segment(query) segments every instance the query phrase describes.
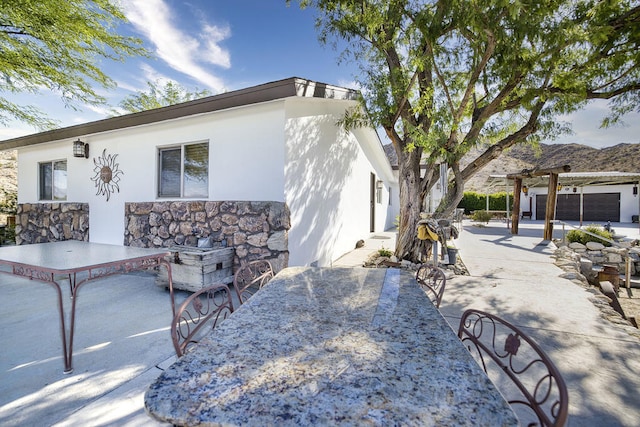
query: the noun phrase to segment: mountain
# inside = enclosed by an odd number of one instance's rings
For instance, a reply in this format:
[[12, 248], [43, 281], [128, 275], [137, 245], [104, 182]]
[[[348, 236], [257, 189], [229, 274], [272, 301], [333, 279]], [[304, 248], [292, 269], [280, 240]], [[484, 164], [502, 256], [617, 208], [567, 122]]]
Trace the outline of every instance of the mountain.
[[640, 173], [640, 144], [619, 144], [615, 146], [599, 149], [577, 144], [557, 144], [553, 145], [541, 144], [538, 154], [531, 146], [513, 148], [509, 153], [510, 157], [525, 161], [541, 168], [547, 168], [567, 164], [571, 166], [572, 172], [603, 172], [608, 171], [629, 172]]
[[[465, 191], [483, 191], [485, 181], [491, 175], [502, 175], [519, 172], [524, 169], [539, 168], [543, 169], [566, 165], [571, 165], [571, 172], [600, 172], [611, 171], [640, 173], [640, 144], [619, 144], [615, 146], [600, 149], [578, 144], [539, 144], [537, 148], [529, 146], [516, 146], [506, 151], [499, 157], [492, 161], [474, 176], [465, 186]], [[462, 161], [462, 167], [466, 166], [485, 149], [478, 148], [471, 151]], [[397, 165], [397, 159], [390, 143], [384, 148], [393, 165]]]
[[[17, 154], [15, 150], [9, 151], [0, 151], [0, 190], [10, 192], [17, 192]], [[0, 191], [0, 197], [2, 197], [2, 192]]]
[[[465, 191], [483, 191], [484, 183], [490, 174], [502, 175], [519, 172], [523, 169], [539, 168], [543, 169], [567, 165], [571, 166], [571, 172], [607, 172], [611, 171], [640, 173], [640, 144], [619, 144], [615, 146], [600, 149], [578, 144], [541, 144], [536, 148], [529, 146], [517, 146], [508, 150], [499, 157], [491, 162], [465, 185]], [[468, 162], [477, 156], [479, 152], [469, 153]]]

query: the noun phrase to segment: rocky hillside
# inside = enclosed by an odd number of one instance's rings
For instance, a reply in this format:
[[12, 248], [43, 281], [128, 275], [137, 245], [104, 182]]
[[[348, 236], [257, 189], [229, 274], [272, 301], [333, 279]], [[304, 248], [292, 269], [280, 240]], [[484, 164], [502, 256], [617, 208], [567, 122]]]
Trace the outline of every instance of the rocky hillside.
[[[619, 144], [615, 146], [599, 149], [577, 144], [541, 144], [535, 149], [529, 146], [515, 147], [506, 152], [500, 157], [491, 162], [467, 183], [466, 191], [481, 191], [484, 183], [490, 175], [500, 175], [518, 172], [523, 169], [540, 168], [550, 168], [567, 164], [571, 166], [573, 172], [595, 172], [612, 171], [640, 173], [640, 144]], [[463, 162], [463, 166], [474, 159], [481, 153], [480, 149], [471, 151]], [[390, 143], [385, 149], [393, 164], [397, 164], [395, 153]]]
[[17, 192], [17, 178], [16, 155], [16, 151], [0, 151], [0, 198], [4, 192]]
[[[480, 191], [489, 175], [515, 173], [523, 169], [540, 168], [550, 168], [570, 164], [572, 172], [603, 172], [608, 171], [629, 172], [640, 173], [640, 144], [619, 144], [615, 146], [600, 149], [578, 144], [541, 144], [536, 149], [529, 146], [520, 146], [510, 149], [497, 159], [493, 160], [486, 167], [470, 180], [465, 187], [467, 191]], [[476, 157], [480, 152], [476, 151], [469, 154], [468, 161]]]

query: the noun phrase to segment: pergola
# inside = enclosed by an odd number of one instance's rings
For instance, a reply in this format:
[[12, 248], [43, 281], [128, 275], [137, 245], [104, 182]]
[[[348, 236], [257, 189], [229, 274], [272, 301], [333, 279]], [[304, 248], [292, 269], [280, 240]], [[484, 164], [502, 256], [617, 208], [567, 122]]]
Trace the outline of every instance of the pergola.
[[[548, 193], [545, 217], [544, 240], [551, 240], [553, 232], [553, 223], [556, 204], [556, 198], [559, 181], [563, 186], [576, 187], [581, 187], [593, 185], [635, 184], [640, 186], [640, 173], [620, 172], [571, 172], [569, 164], [559, 167], [543, 169], [526, 169], [519, 172], [502, 175], [490, 175], [485, 184], [487, 193], [500, 189], [509, 192], [511, 185], [509, 181], [513, 181], [514, 206], [520, 206], [520, 195], [523, 188], [540, 187], [546, 185], [548, 189]], [[519, 208], [511, 212], [511, 234], [518, 234], [519, 216]], [[638, 210], [640, 214], [640, 196]], [[507, 207], [509, 202], [507, 197]]]

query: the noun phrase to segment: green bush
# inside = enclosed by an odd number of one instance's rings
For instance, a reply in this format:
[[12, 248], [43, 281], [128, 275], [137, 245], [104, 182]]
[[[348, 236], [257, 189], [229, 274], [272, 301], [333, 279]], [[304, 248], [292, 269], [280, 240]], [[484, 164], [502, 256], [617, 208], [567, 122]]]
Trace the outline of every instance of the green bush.
[[5, 229], [1, 232], [4, 233], [1, 237], [0, 241], [0, 245], [4, 245], [12, 243], [15, 243], [15, 226], [9, 226], [9, 225], [5, 227]]
[[478, 210], [473, 213], [472, 218], [474, 221], [487, 223], [491, 220], [493, 216], [492, 213], [488, 212], [484, 210]]
[[[483, 193], [471, 192], [465, 192], [461, 201], [457, 207], [460, 208], [464, 208], [465, 212], [467, 215], [474, 211], [486, 210], [487, 202], [487, 195]], [[500, 192], [489, 195], [489, 210], [495, 210], [506, 211], [506, 204], [507, 192]], [[512, 211], [513, 199], [511, 192], [509, 195], [509, 201], [510, 205], [509, 210]]]
[[[584, 244], [588, 242], [594, 242], [601, 243], [606, 246], [611, 246], [610, 243], [597, 237], [588, 234], [581, 230], [572, 230], [567, 233], [567, 240], [570, 242], [576, 242]], [[603, 228], [597, 225], [593, 224], [592, 225], [586, 226], [584, 230], [592, 233], [607, 239], [611, 240], [613, 236], [613, 233], [607, 231]]]
[[394, 252], [390, 250], [383, 247], [380, 247], [382, 248], [378, 250], [378, 255], [382, 257], [389, 257], [393, 256]]

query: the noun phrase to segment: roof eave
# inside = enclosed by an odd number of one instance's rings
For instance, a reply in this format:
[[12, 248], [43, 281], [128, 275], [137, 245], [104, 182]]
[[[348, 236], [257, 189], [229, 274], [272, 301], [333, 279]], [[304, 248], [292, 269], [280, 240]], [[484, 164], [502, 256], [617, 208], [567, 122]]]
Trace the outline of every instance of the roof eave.
[[294, 96], [305, 97], [340, 99], [356, 99], [359, 93], [354, 90], [312, 81], [295, 77], [286, 79], [190, 101], [165, 107], [100, 120], [5, 140], [0, 142], [0, 150], [8, 150], [66, 139], [154, 123], [179, 118], [281, 99]]

